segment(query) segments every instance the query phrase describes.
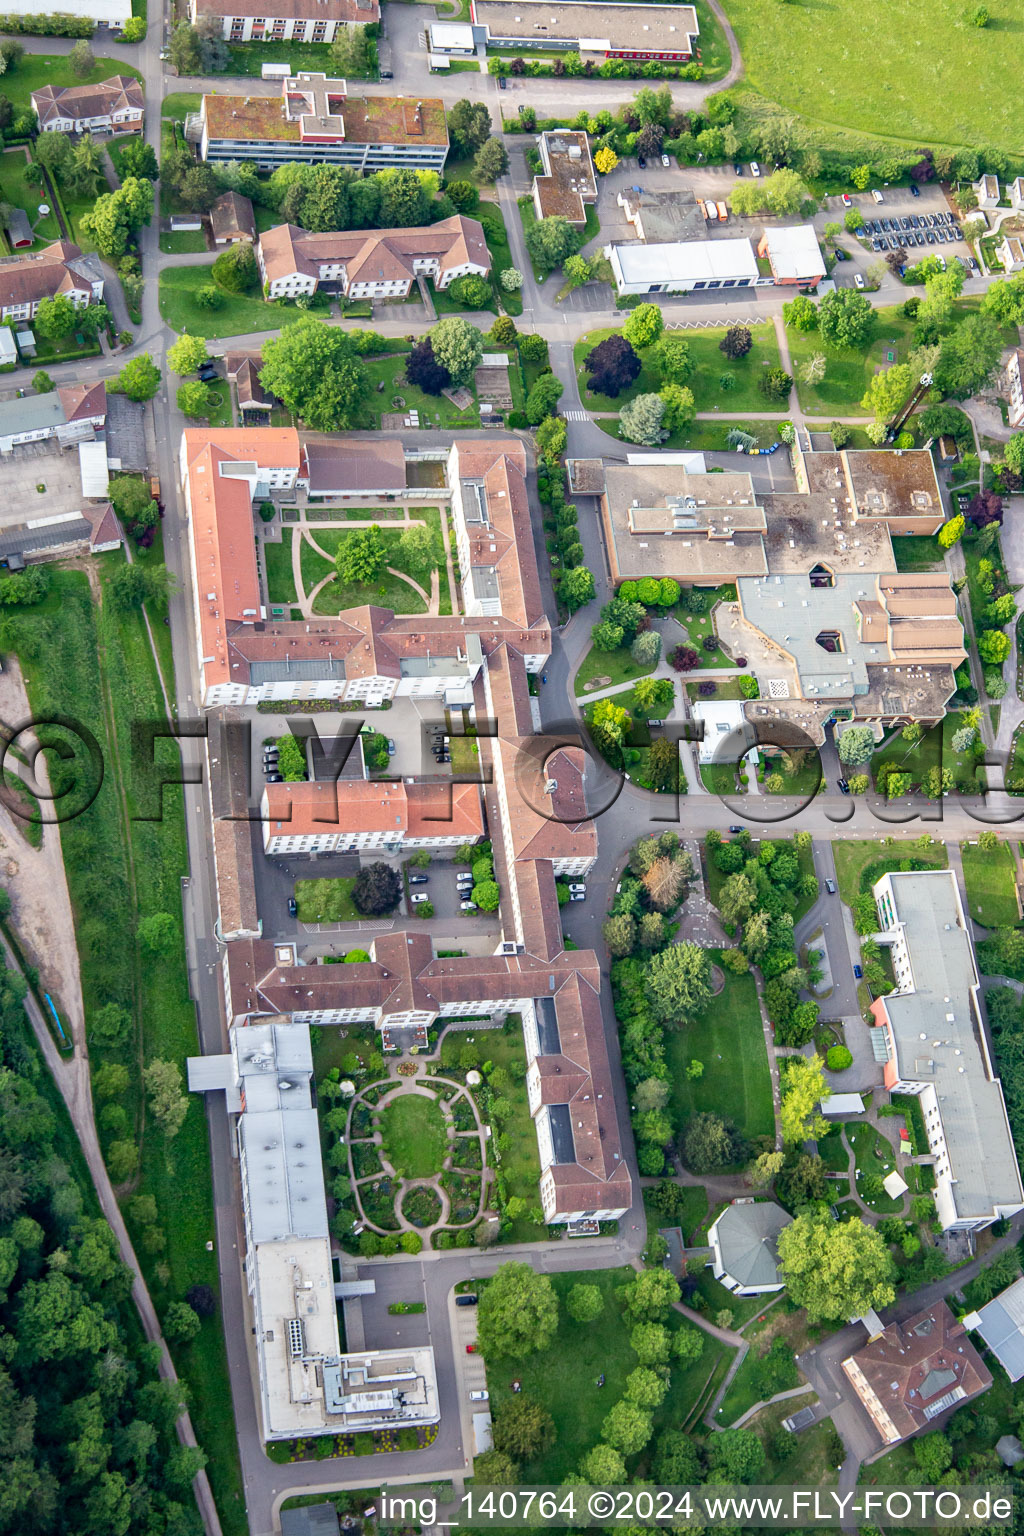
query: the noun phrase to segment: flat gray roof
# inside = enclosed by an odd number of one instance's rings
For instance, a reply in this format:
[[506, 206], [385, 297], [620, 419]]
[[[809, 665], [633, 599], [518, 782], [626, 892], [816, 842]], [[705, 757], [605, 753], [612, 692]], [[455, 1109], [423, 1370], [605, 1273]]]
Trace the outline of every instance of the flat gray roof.
[[595, 51], [606, 44], [648, 52], [687, 52], [699, 34], [696, 10], [690, 5], [607, 3], [590, 4], [585, 0], [476, 0], [473, 17], [478, 25], [487, 25], [491, 37], [512, 37], [532, 40], [536, 46], [554, 42], [579, 41], [585, 51]]
[[979, 1319], [976, 1330], [1014, 1382], [1024, 1376], [1024, 1278], [1020, 1278], [977, 1312]]
[[40, 395], [33, 395], [0, 401], [0, 437], [6, 437], [63, 425], [66, 421], [65, 412], [57, 391]]
[[885, 999], [902, 1079], [929, 1082], [935, 1090], [953, 1178], [952, 1197], [960, 1216], [978, 1216], [1001, 1204], [1020, 1205], [1022, 1197], [1020, 1176], [999, 1081], [989, 1077], [974, 998], [978, 980], [971, 940], [960, 924], [962, 915], [953, 872], [948, 870], [891, 873], [885, 878], [891, 882], [896, 922], [902, 923], [911, 961], [913, 990], [890, 993]]
[[250, 680], [254, 685], [292, 680], [296, 682], [344, 679], [346, 675], [344, 661], [338, 658], [332, 661], [312, 659], [291, 661], [281, 660], [250, 663]]
[[298, 1238], [328, 1238], [326, 1197], [321, 1157], [317, 1114], [314, 1109], [252, 1111], [248, 1109], [239, 1117], [238, 1128], [252, 1236], [254, 1244]]

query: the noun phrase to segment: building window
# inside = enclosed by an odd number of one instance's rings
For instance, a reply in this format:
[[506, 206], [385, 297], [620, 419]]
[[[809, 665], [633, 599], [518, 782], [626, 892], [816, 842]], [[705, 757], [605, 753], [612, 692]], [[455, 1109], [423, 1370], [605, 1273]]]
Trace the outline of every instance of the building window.
[[324, 22], [315, 22], [313, 29], [313, 42], [320, 42], [325, 40], [327, 24]]
[[296, 41], [302, 41], [305, 39], [306, 27], [306, 21], [295, 21], [293, 25], [292, 35], [292, 39]]

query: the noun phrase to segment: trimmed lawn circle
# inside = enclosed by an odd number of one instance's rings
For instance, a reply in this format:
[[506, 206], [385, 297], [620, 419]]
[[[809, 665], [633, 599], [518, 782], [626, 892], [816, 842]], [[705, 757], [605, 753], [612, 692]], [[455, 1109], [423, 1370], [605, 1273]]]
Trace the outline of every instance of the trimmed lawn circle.
[[421, 1179], [440, 1173], [449, 1149], [446, 1125], [439, 1102], [420, 1093], [403, 1093], [385, 1107], [381, 1116], [382, 1151], [397, 1173], [406, 1178]]

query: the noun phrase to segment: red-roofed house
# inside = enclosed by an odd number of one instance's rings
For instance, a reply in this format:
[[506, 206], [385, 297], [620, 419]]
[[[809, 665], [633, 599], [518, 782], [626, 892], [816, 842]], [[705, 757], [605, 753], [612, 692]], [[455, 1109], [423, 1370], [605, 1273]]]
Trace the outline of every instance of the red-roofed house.
[[478, 784], [349, 780], [329, 782], [267, 784], [261, 800], [264, 852], [271, 856], [298, 853], [349, 852], [398, 852], [406, 848], [444, 849], [479, 840], [484, 832]]

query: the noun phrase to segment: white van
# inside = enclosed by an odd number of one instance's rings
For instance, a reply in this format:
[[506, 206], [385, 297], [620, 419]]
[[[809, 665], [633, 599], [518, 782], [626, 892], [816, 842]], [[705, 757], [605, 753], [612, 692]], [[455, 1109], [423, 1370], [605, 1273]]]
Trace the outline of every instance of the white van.
[[880, 204], [884, 201], [882, 192], [876, 189], [872, 189], [871, 196], [876, 204]]

